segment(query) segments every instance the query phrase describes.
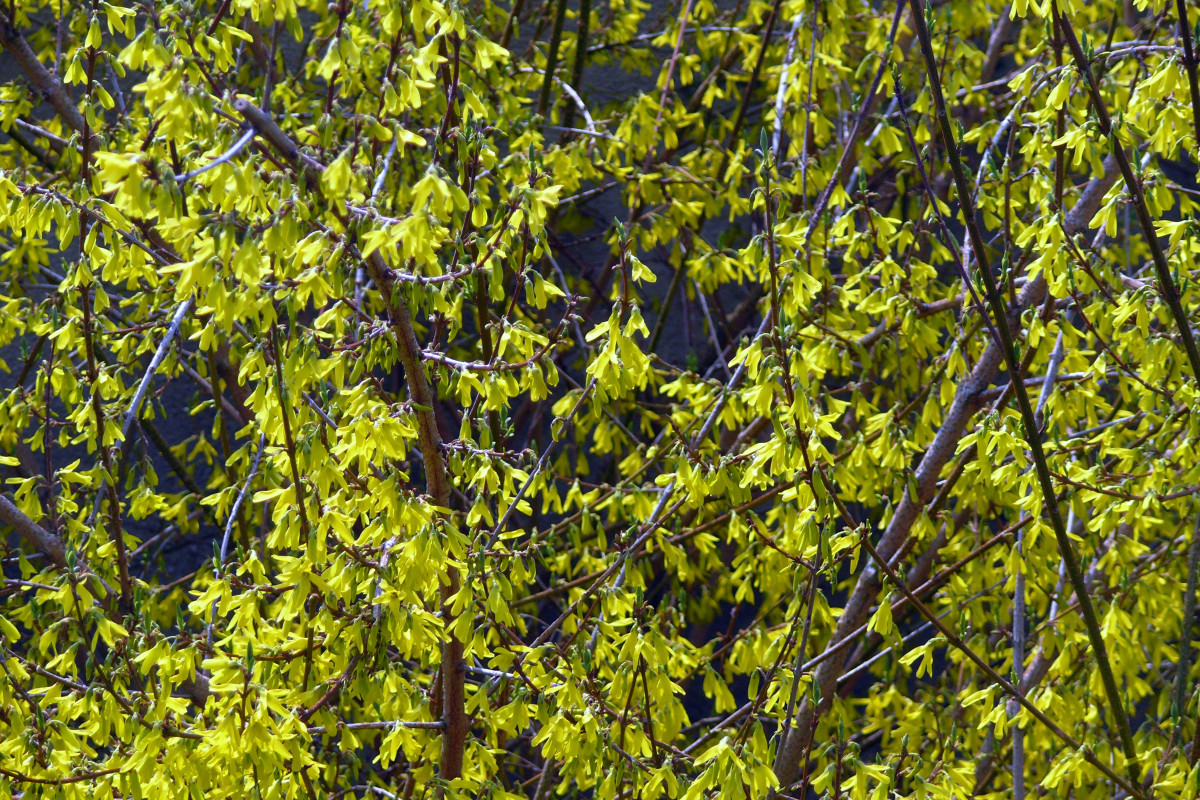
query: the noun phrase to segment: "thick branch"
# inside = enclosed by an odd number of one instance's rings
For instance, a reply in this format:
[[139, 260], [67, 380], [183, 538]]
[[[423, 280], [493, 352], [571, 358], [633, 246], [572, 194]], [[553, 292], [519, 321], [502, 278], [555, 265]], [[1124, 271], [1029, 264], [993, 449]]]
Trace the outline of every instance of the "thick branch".
[[299, 167], [304, 171], [311, 171], [318, 174], [323, 171], [323, 167], [319, 162], [303, 153], [295, 142], [285, 133], [268, 113], [243, 98], [237, 98], [232, 103], [233, 109], [243, 116], [264, 139], [291, 164]]
[[[421, 364], [422, 351], [415, 334], [407, 305], [397, 291], [401, 283], [376, 250], [366, 258], [371, 277], [381, 293], [395, 333], [400, 358], [416, 413], [418, 442], [426, 474], [426, 489], [439, 508], [449, 508], [450, 484], [434, 412], [435, 398]], [[447, 634], [443, 646], [441, 672], [443, 721], [444, 729], [440, 776], [447, 781], [460, 777], [469, 725], [465, 710], [465, 685], [463, 668], [463, 643], [453, 632], [454, 617], [450, 612], [450, 602], [460, 589], [459, 570], [451, 564], [447, 568], [440, 592]], [[320, 174], [324, 168], [319, 162], [304, 154], [267, 112], [239, 97], [232, 105], [268, 143], [296, 167], [310, 174]]]
[[86, 125], [84, 118], [72, 102], [65, 86], [59, 79], [43, 66], [25, 38], [15, 26], [14, 21], [5, 13], [0, 10], [0, 45], [15, 59], [42, 99], [49, 103], [66, 124], [77, 132], [84, 133]]
[[0, 494], [0, 521], [10, 526], [27, 542], [59, 568], [66, 568], [65, 548], [61, 538], [45, 530], [26, 515], [9, 500], [7, 496]]
[[[47, 531], [27, 516], [9, 500], [7, 496], [0, 494], [0, 522], [10, 526], [28, 543], [59, 569], [67, 569], [66, 548], [61, 538]], [[183, 681], [177, 688], [198, 705], [203, 706], [210, 693], [207, 679], [198, 675], [195, 679]], [[107, 600], [111, 601], [114, 594], [111, 588], [97, 577], [102, 587], [107, 593]]]
[[[934, 496], [941, 471], [954, 454], [970, 420], [979, 407], [977, 396], [993, 384], [1003, 359], [1000, 346], [991, 341], [970, 374], [959, 386], [941, 427], [918, 465], [915, 475], [918, 492], [916, 499], [906, 491], [876, 547], [883, 556], [890, 559], [902, 545], [925, 506]], [[776, 772], [782, 786], [790, 785], [799, 773], [801, 756], [818, 714], [828, 709], [835, 695], [836, 681], [843, 669], [846, 656], [843, 640], [853, 635], [866, 622], [879, 591], [878, 572], [867, 564], [848, 599], [826, 648], [826, 652], [835, 651], [816, 672], [815, 681], [820, 690], [821, 700], [818, 709], [803, 703], [789, 735], [781, 746], [776, 764]], [[1088, 182], [1072, 211], [1065, 216], [1064, 227], [1069, 235], [1084, 231], [1119, 174], [1115, 161], [1111, 157], [1105, 161], [1105, 174]], [[1044, 273], [1038, 273], [1018, 295], [1016, 306], [1009, 311], [1014, 325], [1024, 311], [1043, 301], [1047, 287]]]
[[[395, 332], [400, 357], [409, 388], [410, 398], [415, 406], [418, 426], [418, 443], [426, 473], [427, 491], [440, 508], [448, 508], [450, 499], [450, 484], [434, 412], [435, 399], [421, 363], [421, 349], [416, 337], [409, 310], [402, 297], [397, 297], [397, 281], [379, 253], [375, 251], [366, 258], [372, 279], [382, 294]], [[442, 655], [442, 701], [444, 730], [440, 774], [445, 781], [460, 777], [469, 725], [465, 710], [465, 687], [463, 666], [463, 642], [451, 631], [455, 619], [450, 610], [450, 602], [460, 587], [458, 569], [448, 565], [441, 591], [444, 618], [447, 629]]]
[[[1116, 683], [1103, 635], [1058, 504], [1042, 442], [1043, 436], [1021, 375], [1021, 364], [1006, 312], [1004, 299], [987, 259], [980, 216], [974, 204], [959, 152], [959, 146], [945, 103], [930, 35], [925, 23], [923, 0], [910, 0], [937, 114], [941, 137], [947, 153], [965, 223], [976, 257], [1003, 348], [1005, 360], [1041, 491], [1044, 508], [1055, 534], [1059, 551], [1076, 594], [1112, 716], [1122, 740], [1131, 794], [1139, 795], [1138, 753], [1131, 732], [1122, 693]], [[1160, 282], [1170, 282], [1152, 224], [1148, 224], [1143, 200], [1139, 213], [1160, 273]], [[1123, 174], [1134, 192], [1127, 160], [1114, 137], [1114, 151]], [[1196, 352], [1189, 326], [1180, 322], [1190, 357]], [[1062, 25], [1073, 51], [1079, 53], [1069, 25], [1064, 18]], [[1179, 303], [1179, 297], [1171, 285], [1168, 299], [1174, 313]], [[1098, 101], [1095, 85], [1088, 73], [1094, 99]], [[1193, 366], [1199, 372], [1200, 357], [1194, 357]], [[1135, 190], [1140, 197], [1140, 186]]]

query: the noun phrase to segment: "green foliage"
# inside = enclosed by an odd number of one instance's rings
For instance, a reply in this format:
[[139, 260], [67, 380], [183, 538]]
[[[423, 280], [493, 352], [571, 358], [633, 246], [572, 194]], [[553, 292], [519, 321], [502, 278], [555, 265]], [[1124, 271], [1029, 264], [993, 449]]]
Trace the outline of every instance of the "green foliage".
[[[643, 1], [229, 0], [27, 2], [0, 10], [6, 82], [0, 88], [0, 519], [7, 534], [0, 599], [0, 798], [454, 797], [743, 798], [1196, 797], [1200, 740], [1191, 640], [1195, 618], [1198, 402], [1189, 308], [1197, 308], [1198, 196], [1164, 167], [1196, 156], [1200, 116], [1193, 34], [1185, 3], [956, 0], [896, 6], [853, 0], [688, 0], [653, 9]], [[176, 553], [197, 543], [207, 557], [185, 567]]]

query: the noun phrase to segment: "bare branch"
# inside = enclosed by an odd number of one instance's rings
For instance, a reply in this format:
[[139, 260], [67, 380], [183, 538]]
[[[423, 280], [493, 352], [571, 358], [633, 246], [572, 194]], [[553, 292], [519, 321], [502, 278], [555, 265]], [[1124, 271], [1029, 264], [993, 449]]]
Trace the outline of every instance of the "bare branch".
[[175, 180], [180, 184], [230, 161], [250, 143], [256, 134], [256, 130], [252, 128], [242, 135], [228, 150], [206, 165], [190, 171], [181, 175], [175, 176]]

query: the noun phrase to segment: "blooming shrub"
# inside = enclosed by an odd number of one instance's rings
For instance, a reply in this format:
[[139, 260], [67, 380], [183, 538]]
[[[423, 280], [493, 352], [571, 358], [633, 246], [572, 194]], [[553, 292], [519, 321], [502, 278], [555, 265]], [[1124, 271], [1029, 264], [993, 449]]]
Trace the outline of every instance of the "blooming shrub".
[[32, 0], [0, 9], [0, 242], [0, 519], [7, 534], [0, 600], [0, 798], [730, 798], [1195, 797], [1200, 746], [1192, 651], [1197, 571], [1197, 410], [1195, 160], [1200, 122], [1194, 9], [1185, 2], [754, 0], [687, 0], [653, 9], [639, 0], [448, 0]]

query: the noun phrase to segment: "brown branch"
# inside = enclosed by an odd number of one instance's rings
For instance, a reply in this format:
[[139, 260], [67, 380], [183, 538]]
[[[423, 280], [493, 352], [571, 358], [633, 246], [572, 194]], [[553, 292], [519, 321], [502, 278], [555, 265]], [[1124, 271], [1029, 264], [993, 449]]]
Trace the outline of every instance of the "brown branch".
[[[945, 148], [970, 241], [976, 257], [1004, 352], [1004, 356], [1042, 496], [1044, 510], [1049, 518], [1069, 578], [1076, 591], [1080, 608], [1111, 713], [1119, 733], [1125, 754], [1130, 793], [1140, 797], [1138, 755], [1125, 708], [1125, 701], [1115, 680], [1103, 635], [1072, 543], [1066, 529], [1043, 447], [1043, 436], [1022, 379], [1023, 366], [1018, 355], [1003, 296], [987, 259], [980, 217], [963, 166], [958, 142], [949, 118], [925, 17], [923, 0], [911, 0], [911, 5], [936, 111], [942, 141]], [[1160, 273], [1160, 283], [1171, 281], [1142, 199], [1139, 213]], [[1132, 192], [1134, 186], [1123, 150], [1112, 136], [1115, 154]], [[1070, 24], [1060, 16], [1062, 28], [1083, 69], [1087, 72]], [[1189, 326], [1180, 321], [1189, 355], [1195, 352]], [[1180, 303], [1172, 285], [1163, 288], [1174, 312]], [[1098, 104], [1098, 90], [1087, 71], [1094, 101]], [[1193, 359], [1194, 370], [1200, 375], [1200, 358], [1200, 354]]]
[[50, 104], [69, 127], [81, 133], [85, 133], [86, 121], [72, 102], [64, 84], [43, 65], [7, 13], [0, 11], [0, 44], [17, 62], [42, 99]]
[[[4, 495], [0, 493], [0, 520], [14, 528], [19, 535], [60, 569], [67, 569], [65, 546], [60, 538], [46, 531], [22, 512]], [[193, 679], [182, 681], [176, 688], [201, 708], [211, 694], [207, 678], [198, 675]], [[102, 602], [111, 602], [114, 592], [96, 575], [102, 591]]]
[[0, 493], [0, 521], [10, 526], [28, 543], [60, 569], [66, 569], [66, 550], [61, 538], [47, 531], [26, 515], [4, 495]]
[[[426, 474], [426, 489], [438, 508], [447, 509], [450, 504], [450, 483], [434, 411], [435, 399], [422, 365], [422, 350], [415, 334], [406, 301], [396, 290], [404, 284], [387, 265], [379, 252], [375, 251], [366, 257], [368, 269], [382, 296], [395, 333], [398, 350], [416, 415], [419, 446]], [[452, 632], [455, 618], [451, 613], [450, 602], [460, 589], [459, 569], [451, 564], [447, 568], [440, 592], [447, 634], [442, 653], [442, 720], [445, 726], [440, 771], [441, 778], [448, 781], [461, 776], [469, 723], [465, 708], [465, 676], [463, 670], [463, 642]], [[239, 97], [233, 103], [234, 109], [244, 117], [264, 139], [298, 169], [312, 176], [319, 175], [325, 167], [301, 152], [297, 145], [278, 125], [268, 113]]]
[[[1177, 327], [1195, 379], [1200, 381], [1200, 356], [1189, 319], [1174, 281], [1151, 217], [1140, 179], [1134, 174], [1127, 154], [1114, 128], [1097, 83], [1071, 23], [1060, 11], [1059, 18], [1061, 30], [1077, 67], [1084, 77], [1092, 108], [1095, 112], [1101, 132], [1108, 138], [1113, 155], [1116, 159], [1151, 254], [1159, 284], [1159, 291], [1166, 303]], [[1196, 80], [1193, 58], [1188, 57], [1190, 70], [1189, 80], [1195, 92]], [[1200, 112], [1194, 108], [1195, 119], [1200, 124]]]
[[1184, 65], [1188, 80], [1195, 140], [1194, 147], [1200, 147], [1200, 76], [1198, 76], [1198, 61], [1193, 42], [1187, 12], [1187, 3], [1183, 0], [1176, 0], [1176, 5], [1178, 16], [1179, 37], [1184, 48]]
[[1098, 758], [1094, 753], [1064, 731], [1026, 698], [1024, 694], [1008, 680], [1002, 676], [950, 629], [920, 600], [913, 593], [871, 544], [865, 535], [861, 540], [861, 545], [893, 584], [908, 598], [910, 602], [939, 632], [952, 645], [966, 656], [996, 685], [1015, 700], [1059, 739], [1081, 753], [1085, 759], [1110, 779], [1135, 797], [1141, 797], [1135, 777], [1128, 781], [1124, 780]]
[[1014, 20], [1010, 12], [1011, 6], [1007, 4], [1001, 11], [997, 21], [990, 35], [987, 49], [985, 53], [984, 64], [981, 70], [980, 83], [986, 83], [991, 80], [1000, 59], [1002, 50], [1009, 37], [1014, 26]]
[[[403, 297], [397, 295], [398, 283], [378, 251], [374, 251], [366, 259], [372, 279], [380, 290], [395, 332], [398, 349], [418, 423], [418, 444], [424, 462], [427, 490], [439, 508], [449, 508], [450, 486], [441, 439], [434, 412], [435, 399], [421, 363], [422, 351], [415, 334], [410, 313]], [[448, 781], [461, 776], [469, 723], [465, 709], [465, 676], [463, 670], [463, 643], [453, 632], [455, 617], [451, 612], [451, 601], [460, 589], [458, 567], [447, 565], [445, 580], [441, 587], [442, 612], [447, 632], [442, 654], [442, 720], [445, 726], [439, 776]]]
[[[60, 537], [48, 532], [26, 515], [9, 500], [7, 496], [0, 494], [0, 521], [10, 526], [28, 543], [58, 568], [63, 570], [67, 570], [66, 548]], [[197, 705], [202, 706], [210, 693], [207, 679], [198, 676], [194, 679], [181, 682], [178, 687], [182, 693], [192, 699]], [[112, 601], [113, 591], [97, 576], [98, 581], [103, 592], [102, 601]]]
[[236, 98], [232, 104], [233, 108], [277, 151], [291, 164], [300, 168], [302, 172], [320, 174], [324, 168], [319, 162], [302, 152], [297, 144], [285, 133], [268, 113], [243, 98]]
[[98, 778], [119, 773], [120, 768], [112, 768], [90, 772], [84, 774], [52, 779], [40, 778], [25, 775], [21, 773], [0, 768], [0, 775], [7, 777], [15, 783], [24, 783], [48, 786], [62, 786], [86, 782], [95, 782]]
[[[942, 469], [953, 456], [970, 420], [979, 407], [977, 397], [995, 381], [1002, 362], [1001, 348], [992, 340], [957, 390], [940, 428], [915, 471], [916, 498], [905, 492], [877, 545], [878, 551], [888, 559], [899, 550], [925, 506], [934, 496]], [[815, 682], [820, 690], [821, 701], [816, 709], [807, 703], [802, 704], [788, 736], [780, 746], [776, 772], [782, 786], [790, 785], [799, 773], [802, 755], [816, 716], [829, 708], [835, 694], [836, 680], [845, 663], [845, 641], [867, 621], [879, 590], [877, 572], [868, 565], [862, 573], [845, 605], [825, 652], [836, 651], [816, 673]], [[1063, 227], [1072, 234], [1085, 230], [1119, 173], [1112, 157], [1105, 161], [1105, 174], [1088, 182], [1071, 212], [1066, 215]], [[1042, 302], [1048, 289], [1044, 273], [1040, 273], [1026, 284], [1009, 314], [1015, 324], [1022, 312]]]

